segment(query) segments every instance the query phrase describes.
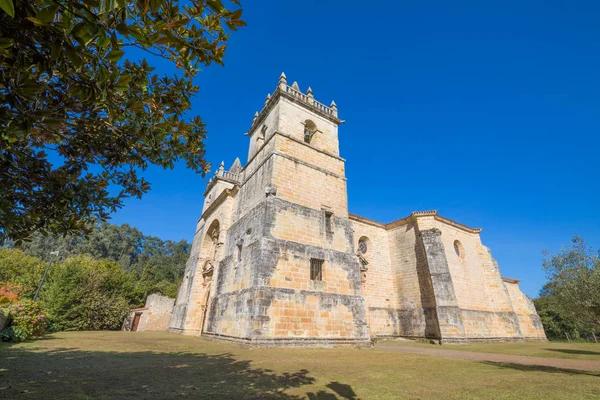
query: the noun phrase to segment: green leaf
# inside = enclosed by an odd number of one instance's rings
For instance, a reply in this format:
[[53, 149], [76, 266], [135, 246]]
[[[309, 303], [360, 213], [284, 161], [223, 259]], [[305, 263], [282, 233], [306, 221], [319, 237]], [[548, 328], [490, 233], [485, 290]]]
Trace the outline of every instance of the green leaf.
[[128, 89], [129, 87], [129, 82], [131, 81], [132, 77], [131, 75], [122, 75], [115, 84], [115, 88], [120, 91], [124, 91]]
[[0, 8], [6, 12], [10, 17], [14, 18], [15, 13], [14, 4], [12, 0], [0, 0]]
[[78, 69], [81, 67], [82, 63], [81, 57], [79, 56], [73, 47], [69, 46], [68, 46], [66, 50], [66, 54], [70, 61], [72, 62], [76, 69]]
[[49, 7], [42, 10], [35, 15], [35, 18], [47, 24], [53, 22], [55, 18], [56, 12], [58, 9], [58, 4], [54, 4]]
[[[35, 25], [42, 26], [46, 25], [46, 23], [36, 18], [32, 17], [27, 17], [26, 19], [35, 24]], [[0, 0], [0, 1], [4, 1], [2, 0]]]
[[110, 42], [110, 40], [108, 36], [103, 32], [102, 32], [99, 38], [97, 43], [98, 47], [100, 50], [104, 50], [106, 47]]
[[5, 49], [13, 46], [14, 42], [12, 39], [0, 38], [0, 49]]
[[107, 54], [106, 57], [109, 61], [115, 62], [119, 60], [123, 57], [124, 53], [124, 51], [120, 50], [113, 50]]
[[165, 0], [150, 0], [150, 7], [152, 12], [155, 13], [157, 12], [162, 5], [164, 1]]
[[85, 4], [93, 8], [95, 8], [99, 7], [100, 4], [99, 1], [95, 0], [82, 0]]

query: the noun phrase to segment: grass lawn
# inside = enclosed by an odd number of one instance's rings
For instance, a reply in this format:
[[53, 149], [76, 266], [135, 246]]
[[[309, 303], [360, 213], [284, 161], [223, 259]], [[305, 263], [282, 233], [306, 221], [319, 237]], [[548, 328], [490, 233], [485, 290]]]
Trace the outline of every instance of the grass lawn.
[[470, 351], [477, 352], [545, 357], [570, 359], [593, 360], [600, 360], [600, 343], [574, 343], [552, 342], [503, 343], [488, 343], [464, 345], [448, 345], [440, 346], [427, 343], [403, 341], [381, 341], [380, 344], [425, 347], [429, 348], [438, 347], [447, 350]]
[[49, 335], [41, 340], [19, 344], [0, 343], [0, 398], [21, 399], [158, 399], [167, 398], [218, 399], [470, 399], [600, 399], [600, 373], [508, 364], [481, 363], [422, 356], [375, 349], [313, 349], [291, 348], [259, 349], [161, 333], [101, 332], [74, 332]]

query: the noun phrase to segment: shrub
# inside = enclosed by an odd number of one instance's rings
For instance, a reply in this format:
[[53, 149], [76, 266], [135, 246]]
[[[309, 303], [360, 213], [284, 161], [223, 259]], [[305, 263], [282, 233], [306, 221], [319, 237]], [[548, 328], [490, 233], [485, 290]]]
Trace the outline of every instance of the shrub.
[[59, 264], [54, 267], [51, 274], [41, 293], [40, 301], [48, 312], [53, 330], [119, 330], [123, 320], [132, 304], [136, 304], [134, 285], [130, 276], [120, 269], [116, 263], [104, 260], [95, 260], [87, 255], [68, 258], [63, 264]]
[[25, 300], [12, 305], [9, 310], [9, 324], [10, 322], [9, 331], [12, 327], [12, 340], [20, 340], [31, 339], [40, 336], [46, 331], [47, 317], [42, 312], [39, 304], [29, 300]]
[[32, 297], [35, 289], [39, 283], [44, 271], [45, 265], [40, 259], [26, 254], [22, 250], [7, 248], [0, 248], [0, 281], [7, 282], [23, 286], [24, 290], [20, 295], [22, 297]]
[[22, 293], [29, 290], [20, 285], [7, 282], [0, 282], [0, 306], [13, 303], [17, 303], [21, 297]]
[[4, 342], [13, 341], [24, 341], [28, 339], [27, 334], [25, 329], [17, 326], [11, 326], [0, 331], [0, 340]]

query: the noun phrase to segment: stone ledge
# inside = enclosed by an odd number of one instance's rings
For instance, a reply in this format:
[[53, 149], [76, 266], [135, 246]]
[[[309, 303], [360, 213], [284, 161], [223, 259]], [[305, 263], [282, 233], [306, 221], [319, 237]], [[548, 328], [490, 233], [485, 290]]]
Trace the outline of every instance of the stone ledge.
[[518, 342], [545, 342], [549, 341], [545, 338], [535, 337], [490, 337], [486, 338], [482, 337], [468, 337], [464, 338], [458, 337], [453, 338], [445, 338], [440, 341], [440, 344], [456, 344], [458, 345], [463, 344], [486, 343], [495, 343]]
[[239, 337], [213, 333], [204, 332], [201, 336], [211, 340], [235, 343], [253, 347], [320, 347], [325, 348], [342, 347], [373, 347], [373, 344], [369, 337], [359, 338], [304, 338], [300, 337], [294, 338], [261, 338]]

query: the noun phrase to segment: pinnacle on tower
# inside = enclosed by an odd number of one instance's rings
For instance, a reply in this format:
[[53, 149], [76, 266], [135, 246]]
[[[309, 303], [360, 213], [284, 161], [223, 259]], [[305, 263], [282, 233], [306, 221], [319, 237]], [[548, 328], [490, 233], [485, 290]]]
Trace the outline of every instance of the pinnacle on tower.
[[241, 170], [241, 162], [239, 158], [239, 157], [235, 159], [232, 165], [229, 170], [229, 172], [238, 174]]
[[309, 104], [313, 105], [314, 103], [314, 96], [311, 87], [309, 87], [306, 94], [307, 94]]
[[269, 94], [267, 94], [264, 105], [266, 108], [266, 106], [271, 98], [270, 92]]
[[300, 89], [298, 84], [295, 80], [292, 85], [292, 88], [297, 91], [300, 92]]
[[278, 84], [278, 88], [283, 91], [286, 91], [287, 87], [287, 78], [284, 72], [282, 72], [280, 76]]
[[253, 123], [253, 126], [256, 121], [259, 115], [258, 111], [256, 111], [254, 116], [253, 119], [252, 125]]
[[332, 99], [330, 106], [330, 107], [332, 111], [334, 116], [337, 117], [338, 115], [338, 111], [336, 103]]

